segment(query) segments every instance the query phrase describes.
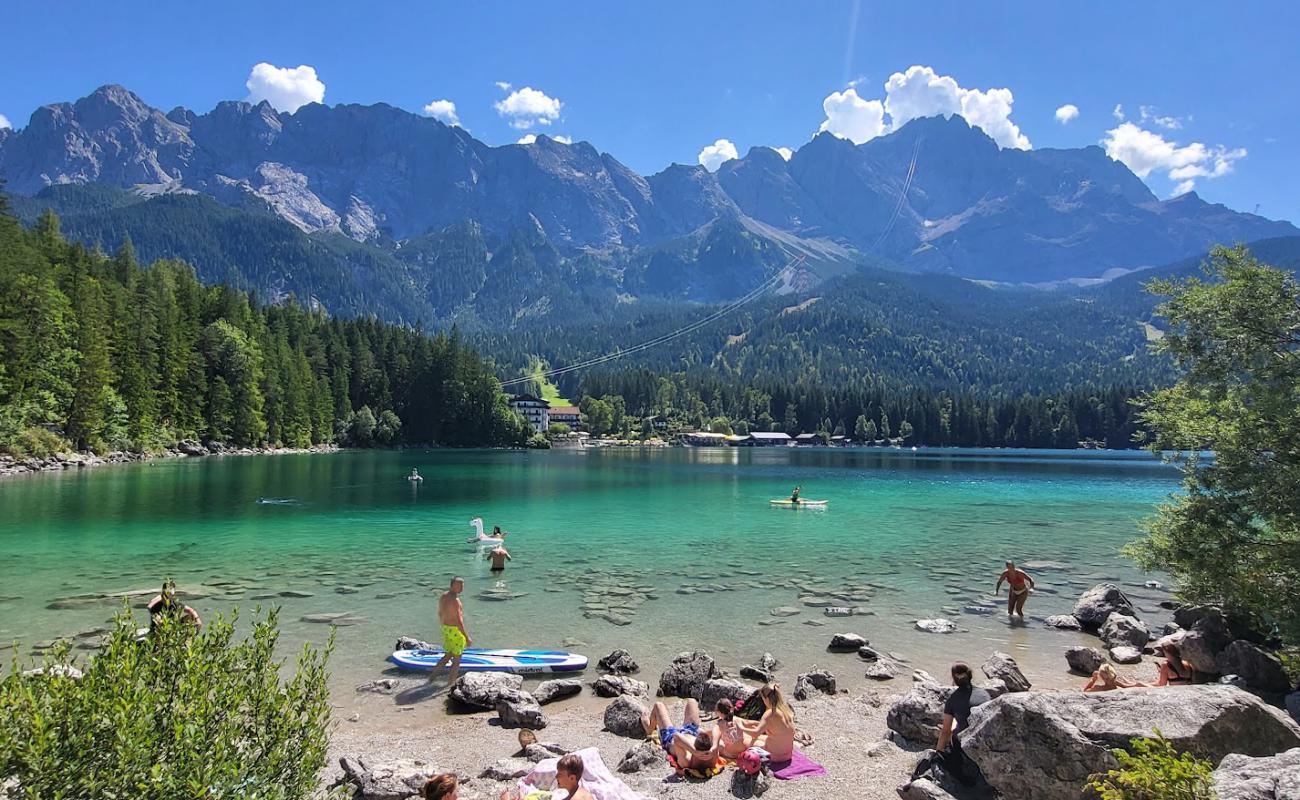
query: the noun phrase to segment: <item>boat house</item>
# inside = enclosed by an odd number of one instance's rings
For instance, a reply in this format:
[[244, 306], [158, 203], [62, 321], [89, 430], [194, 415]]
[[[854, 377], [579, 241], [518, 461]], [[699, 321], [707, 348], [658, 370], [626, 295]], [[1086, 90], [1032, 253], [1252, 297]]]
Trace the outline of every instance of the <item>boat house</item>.
[[783, 432], [750, 432], [748, 439], [748, 446], [789, 446], [792, 442], [791, 437], [787, 434]]

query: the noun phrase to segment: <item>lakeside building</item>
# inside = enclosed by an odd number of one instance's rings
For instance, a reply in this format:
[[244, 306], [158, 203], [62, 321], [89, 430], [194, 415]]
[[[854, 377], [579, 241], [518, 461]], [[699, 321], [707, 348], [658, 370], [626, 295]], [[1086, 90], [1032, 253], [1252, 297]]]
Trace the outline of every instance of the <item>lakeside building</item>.
[[722, 446], [726, 445], [727, 435], [719, 433], [705, 432], [696, 431], [683, 434], [683, 440], [686, 444], [694, 446]]
[[747, 444], [750, 446], [788, 446], [793, 443], [790, 436], [783, 432], [750, 432]]
[[545, 433], [549, 427], [549, 403], [535, 396], [527, 394], [522, 394], [511, 397], [509, 404], [512, 409], [526, 420], [537, 433]]
[[579, 424], [580, 418], [580, 413], [578, 407], [570, 405], [558, 405], [549, 408], [548, 417], [550, 423], [561, 423], [575, 427]]
[[820, 435], [815, 433], [801, 433], [794, 437], [795, 444], [801, 446], [821, 446], [823, 441]]

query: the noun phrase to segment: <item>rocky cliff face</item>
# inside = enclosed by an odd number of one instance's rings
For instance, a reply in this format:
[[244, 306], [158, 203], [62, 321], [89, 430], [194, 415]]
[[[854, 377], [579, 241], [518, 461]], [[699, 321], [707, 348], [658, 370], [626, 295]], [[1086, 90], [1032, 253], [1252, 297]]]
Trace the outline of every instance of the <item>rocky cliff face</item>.
[[305, 232], [338, 232], [362, 242], [403, 241], [471, 221], [492, 237], [535, 227], [560, 250], [636, 250], [687, 237], [697, 241], [718, 220], [737, 221], [783, 248], [894, 262], [904, 268], [1007, 281], [1046, 281], [1164, 263], [1201, 252], [1210, 244], [1296, 234], [1296, 227], [1205, 203], [1195, 194], [1160, 202], [1133, 173], [1095, 147], [1073, 150], [1004, 151], [959, 117], [914, 120], [898, 132], [858, 145], [821, 133], [787, 160], [771, 148], [756, 148], [713, 173], [677, 164], [646, 178], [586, 143], [566, 145], [541, 135], [534, 144], [489, 147], [463, 130], [383, 104], [304, 107], [294, 114], [277, 113], [268, 105], [225, 101], [204, 115], [180, 108], [164, 114], [120, 86], [105, 86], [79, 101], [41, 107], [23, 130], [0, 132], [0, 169], [11, 191], [31, 195], [50, 185], [100, 183], [152, 192], [198, 191], [231, 206], [264, 205]]

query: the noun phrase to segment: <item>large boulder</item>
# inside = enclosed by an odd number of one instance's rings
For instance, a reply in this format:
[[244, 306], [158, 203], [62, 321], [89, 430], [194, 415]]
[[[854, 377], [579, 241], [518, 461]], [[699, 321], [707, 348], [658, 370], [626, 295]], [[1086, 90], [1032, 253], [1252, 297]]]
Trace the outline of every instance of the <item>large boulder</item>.
[[928, 673], [918, 670], [913, 675], [913, 684], [910, 690], [892, 703], [887, 713], [887, 727], [910, 741], [932, 747], [937, 741], [942, 720], [944, 704], [952, 691], [952, 687], [942, 686]]
[[719, 700], [726, 698], [731, 700], [738, 705], [750, 696], [754, 691], [753, 687], [733, 679], [721, 678], [706, 681], [701, 690], [699, 701], [701, 708], [707, 713], [714, 709]]
[[595, 680], [592, 685], [593, 692], [599, 697], [615, 697], [623, 695], [631, 695], [649, 697], [649, 686], [644, 682], [634, 679], [617, 675], [603, 675]]
[[1135, 647], [1128, 645], [1119, 645], [1114, 647], [1110, 648], [1109, 653], [1110, 659], [1116, 663], [1126, 665], [1137, 664], [1142, 661], [1142, 651]]
[[1238, 754], [1226, 755], [1214, 773], [1214, 787], [1219, 800], [1293, 800], [1300, 797], [1300, 748], [1296, 748], [1268, 757], [1254, 757]]
[[1119, 612], [1136, 618], [1136, 613], [1132, 604], [1123, 592], [1111, 582], [1096, 585], [1082, 594], [1076, 603], [1073, 614], [1084, 630], [1095, 631], [1099, 630], [1112, 613]]
[[1189, 751], [1216, 763], [1231, 751], [1252, 755], [1268, 755], [1300, 745], [1300, 726], [1252, 695], [1228, 686], [1171, 687], [1091, 694], [1069, 692], [1010, 694], [976, 708], [962, 742], [966, 754], [976, 763], [989, 783], [1004, 797], [1032, 797], [1038, 800], [1079, 800], [1089, 775], [1118, 767], [1111, 750], [1130, 747], [1131, 739], [1151, 736], [1155, 728], [1180, 751]]
[[461, 675], [449, 693], [453, 701], [483, 709], [495, 709], [499, 698], [504, 692], [521, 690], [524, 678], [518, 674], [485, 672], [477, 672]]
[[1222, 674], [1235, 674], [1244, 679], [1249, 686], [1266, 692], [1284, 694], [1292, 689], [1290, 680], [1281, 662], [1276, 655], [1244, 639], [1238, 639], [1229, 644], [1216, 658], [1217, 671]]
[[1031, 687], [1031, 683], [1020, 670], [1015, 660], [1008, 654], [996, 650], [983, 664], [981, 668], [986, 676], [995, 681], [1000, 680], [1005, 683], [1005, 690], [1009, 692], [1021, 692], [1028, 691]]
[[722, 676], [712, 658], [704, 650], [680, 653], [661, 675], [658, 690], [658, 696], [670, 696], [699, 699], [703, 686], [708, 680]]
[[1129, 646], [1140, 649], [1146, 645], [1152, 638], [1147, 626], [1135, 617], [1121, 613], [1112, 613], [1103, 624], [1099, 631], [1099, 636], [1108, 647]]
[[599, 660], [597, 665], [599, 669], [616, 674], [631, 674], [639, 671], [640, 667], [627, 650], [623, 649], [617, 649]]
[[1097, 648], [1080, 646], [1069, 648], [1066, 652], [1065, 657], [1071, 671], [1079, 674], [1090, 675], [1098, 669], [1105, 661], [1105, 654]]
[[837, 692], [836, 680], [833, 674], [826, 670], [816, 670], [798, 675], [792, 693], [794, 698], [801, 701], [806, 700], [818, 693], [833, 695]]
[[828, 646], [828, 650], [839, 651], [855, 651], [862, 647], [867, 646], [868, 642], [866, 638], [858, 634], [852, 633], [838, 633], [833, 636]]
[[637, 698], [625, 695], [616, 698], [606, 709], [604, 713], [604, 723], [606, 730], [617, 735], [640, 739], [645, 738], [646, 734], [643, 718], [649, 711]]
[[539, 730], [547, 726], [548, 721], [541, 709], [538, 701], [532, 694], [519, 690], [504, 691], [498, 696], [496, 708], [498, 713], [498, 718], [503, 728], [523, 728], [531, 730]]
[[342, 781], [356, 788], [356, 796], [361, 800], [402, 800], [419, 794], [425, 782], [440, 771], [422, 762], [406, 759], [372, 765], [361, 759], [343, 757], [338, 761], [343, 772]]
[[1192, 664], [1196, 671], [1216, 675], [1219, 671], [1217, 658], [1232, 642], [1234, 638], [1231, 633], [1223, 616], [1211, 607], [1206, 610], [1192, 625], [1179, 636], [1178, 642], [1182, 658]]
[[544, 705], [554, 701], [579, 694], [582, 689], [582, 683], [575, 679], [555, 679], [541, 682], [532, 693], [538, 703]]

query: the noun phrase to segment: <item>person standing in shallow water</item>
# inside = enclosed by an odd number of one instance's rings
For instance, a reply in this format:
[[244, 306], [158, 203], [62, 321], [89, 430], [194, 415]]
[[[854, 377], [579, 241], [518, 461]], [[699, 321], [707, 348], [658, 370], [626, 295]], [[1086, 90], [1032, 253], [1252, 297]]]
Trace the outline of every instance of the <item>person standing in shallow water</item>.
[[1005, 580], [1009, 586], [1009, 592], [1007, 608], [1008, 616], [1017, 615], [1024, 620], [1024, 603], [1035, 584], [1032, 578], [1022, 570], [1016, 567], [1015, 563], [1007, 560], [1004, 571], [999, 577], [995, 589], [995, 594], [1000, 592], [1000, 587]]
[[453, 685], [458, 678], [463, 652], [472, 642], [465, 628], [463, 616], [463, 606], [460, 599], [460, 595], [464, 587], [464, 580], [459, 577], [453, 577], [448, 590], [439, 598], [438, 613], [441, 627], [444, 655], [433, 668], [430, 678], [431, 683], [437, 671], [450, 664], [451, 669], [447, 686]]

